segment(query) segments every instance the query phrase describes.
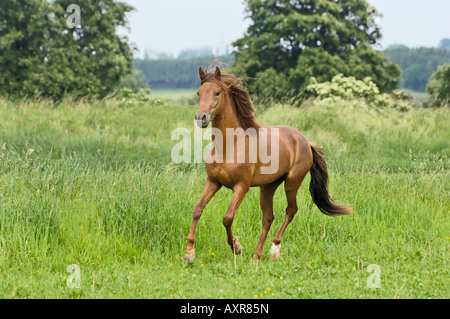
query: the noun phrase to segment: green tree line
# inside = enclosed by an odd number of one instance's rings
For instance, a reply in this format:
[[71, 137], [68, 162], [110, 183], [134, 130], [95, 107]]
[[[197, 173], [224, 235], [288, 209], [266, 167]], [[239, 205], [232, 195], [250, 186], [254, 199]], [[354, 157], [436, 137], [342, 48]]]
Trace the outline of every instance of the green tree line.
[[[134, 62], [135, 68], [143, 72], [147, 81], [152, 89], [169, 89], [190, 88], [194, 88], [198, 87], [200, 83], [198, 75], [198, 70], [199, 66], [206, 66], [216, 58], [213, 56], [205, 56], [203, 57], [191, 58], [187, 59], [147, 60], [136, 59]], [[229, 66], [233, 64], [233, 59], [232, 54], [217, 58], [222, 62]]]
[[[450, 64], [450, 50], [442, 48], [409, 48], [405, 46], [394, 46], [385, 50], [385, 53], [391, 61], [399, 65], [402, 70], [402, 76], [401, 87], [409, 90], [424, 92], [432, 74], [437, 70], [440, 65], [446, 64]], [[441, 41], [442, 45], [446, 43], [445, 40]]]

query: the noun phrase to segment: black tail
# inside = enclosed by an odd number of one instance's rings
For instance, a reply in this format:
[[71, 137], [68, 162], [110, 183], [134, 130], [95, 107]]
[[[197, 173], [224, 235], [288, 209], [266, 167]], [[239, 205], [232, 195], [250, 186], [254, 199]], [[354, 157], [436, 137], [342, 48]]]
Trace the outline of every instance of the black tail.
[[321, 212], [327, 215], [331, 216], [346, 215], [353, 214], [353, 210], [348, 206], [337, 203], [331, 199], [327, 189], [328, 177], [327, 168], [323, 150], [314, 143], [310, 143], [313, 156], [313, 163], [309, 173], [311, 174], [310, 191], [311, 195], [314, 202]]

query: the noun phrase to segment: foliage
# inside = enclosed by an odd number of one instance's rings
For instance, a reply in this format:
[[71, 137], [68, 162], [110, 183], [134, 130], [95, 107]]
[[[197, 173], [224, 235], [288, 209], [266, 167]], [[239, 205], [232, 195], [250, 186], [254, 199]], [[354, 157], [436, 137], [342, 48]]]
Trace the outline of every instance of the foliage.
[[425, 98], [424, 105], [430, 107], [450, 107], [450, 64], [446, 64], [441, 66], [440, 66], [436, 72], [434, 72], [426, 89], [427, 94]]
[[24, 96], [46, 96], [57, 99], [62, 98], [66, 93], [76, 97], [89, 96], [103, 97], [114, 90], [122, 77], [131, 71], [132, 63], [132, 53], [125, 37], [119, 37], [116, 33], [117, 27], [127, 27], [126, 14], [132, 11], [132, 7], [123, 2], [112, 0], [80, 0], [76, 2], [80, 9], [81, 27], [70, 28], [67, 21], [75, 11], [66, 12], [70, 2], [62, 0], [49, 1], [23, 0], [0, 1], [0, 94], [17, 97]]
[[[194, 58], [184, 59], [156, 60], [144, 60], [136, 59], [134, 62], [137, 69], [142, 70], [147, 81], [153, 89], [177, 89], [198, 88], [200, 81], [198, 75], [198, 69], [200, 65], [206, 67], [209, 63], [215, 59], [214, 55]], [[218, 58], [219, 60], [227, 65], [231, 65], [233, 61], [233, 57], [230, 55]]]
[[307, 87], [307, 91], [312, 93], [319, 98], [325, 98], [335, 96], [341, 97], [346, 100], [357, 98], [369, 99], [373, 100], [374, 97], [380, 93], [378, 87], [367, 76], [363, 81], [357, 80], [353, 77], [345, 77], [341, 74], [334, 76], [331, 82], [318, 83], [314, 77], [311, 78], [310, 83]]
[[274, 0], [265, 1], [259, 0], [247, 0], [247, 13], [252, 22], [243, 38], [232, 43], [236, 48], [236, 59], [233, 70], [237, 75], [247, 77], [250, 91], [258, 95], [274, 97], [279, 100], [295, 96], [303, 92], [310, 78], [315, 77], [321, 82], [330, 80], [339, 73], [359, 79], [370, 77], [382, 92], [388, 92], [396, 88], [400, 78], [400, 69], [389, 61], [383, 52], [375, 50], [370, 46], [377, 42], [381, 36], [378, 29], [371, 30], [366, 22], [369, 17], [368, 4], [365, 0], [337, 1], [310, 1], [302, 0], [281, 2]]
[[121, 89], [121, 93], [122, 97], [121, 102], [126, 106], [132, 106], [144, 104], [147, 105], [163, 105], [167, 102], [165, 100], [158, 97], [152, 97], [150, 88], [141, 88], [138, 92], [134, 92], [131, 88], [126, 87]]
[[365, 102], [368, 106], [389, 107], [402, 111], [409, 111], [413, 104], [411, 95], [405, 92], [396, 90], [390, 94], [384, 93], [380, 93], [380, 91], [375, 83], [371, 81], [370, 77], [367, 77], [362, 80], [358, 80], [354, 77], [345, 77], [341, 74], [338, 74], [330, 81], [319, 83], [317, 82], [316, 78], [312, 77], [309, 84], [306, 88], [306, 92], [317, 98], [320, 101], [330, 102], [335, 104], [341, 100], [350, 101], [356, 105]]
[[402, 78], [401, 87], [409, 90], [424, 92], [431, 75], [441, 64], [450, 64], [450, 51], [437, 48], [418, 48], [398, 47], [391, 47], [384, 51], [391, 61], [399, 65], [402, 70]]

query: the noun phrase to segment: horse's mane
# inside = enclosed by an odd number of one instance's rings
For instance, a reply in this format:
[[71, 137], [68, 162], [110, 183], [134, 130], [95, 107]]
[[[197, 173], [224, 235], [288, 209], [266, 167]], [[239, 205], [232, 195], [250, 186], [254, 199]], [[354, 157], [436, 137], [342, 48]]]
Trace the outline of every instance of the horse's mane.
[[214, 71], [208, 71], [209, 66], [217, 61], [212, 61], [206, 68], [206, 74], [201, 79], [201, 85], [207, 82], [211, 82], [216, 84], [227, 91], [233, 99], [238, 117], [240, 126], [245, 130], [249, 128], [253, 128], [257, 129], [261, 127], [254, 116], [254, 107], [247, 89], [245, 86], [245, 81], [241, 78], [239, 78], [231, 74], [222, 73], [221, 80], [216, 79]]

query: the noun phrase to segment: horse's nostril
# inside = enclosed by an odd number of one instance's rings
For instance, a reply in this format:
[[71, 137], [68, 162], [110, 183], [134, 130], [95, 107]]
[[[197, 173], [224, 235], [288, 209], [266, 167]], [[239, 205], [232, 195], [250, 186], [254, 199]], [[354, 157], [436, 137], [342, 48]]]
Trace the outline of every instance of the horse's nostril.
[[202, 121], [206, 121], [207, 116], [205, 115], [207, 114], [203, 114], [202, 119]]

